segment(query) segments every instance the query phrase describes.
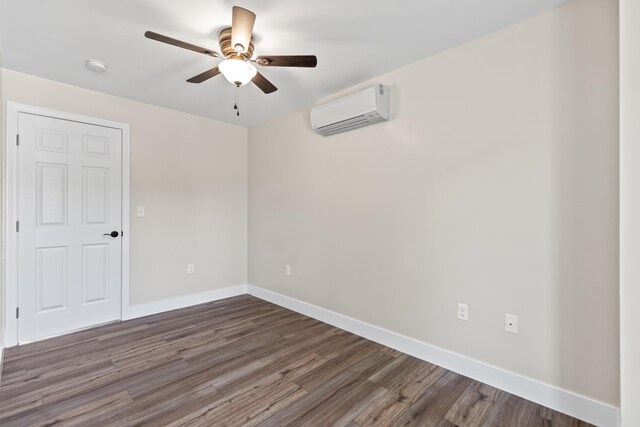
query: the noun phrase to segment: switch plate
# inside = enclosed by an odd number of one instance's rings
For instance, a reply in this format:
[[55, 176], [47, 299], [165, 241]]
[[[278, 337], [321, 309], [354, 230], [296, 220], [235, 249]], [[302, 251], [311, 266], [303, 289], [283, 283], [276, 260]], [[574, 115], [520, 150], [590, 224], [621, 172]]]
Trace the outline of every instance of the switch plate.
[[505, 331], [510, 333], [517, 334], [518, 332], [518, 316], [511, 314], [505, 313]]
[[187, 274], [193, 274], [194, 272], [194, 264], [188, 264], [187, 267]]
[[459, 320], [467, 321], [468, 319], [468, 305], [460, 303], [458, 303], [458, 305], [457, 316]]
[[285, 265], [285, 275], [287, 276], [291, 276], [291, 269], [290, 265]]
[[145, 215], [145, 211], [144, 207], [140, 206], [138, 206], [136, 216], [139, 217], [144, 217]]

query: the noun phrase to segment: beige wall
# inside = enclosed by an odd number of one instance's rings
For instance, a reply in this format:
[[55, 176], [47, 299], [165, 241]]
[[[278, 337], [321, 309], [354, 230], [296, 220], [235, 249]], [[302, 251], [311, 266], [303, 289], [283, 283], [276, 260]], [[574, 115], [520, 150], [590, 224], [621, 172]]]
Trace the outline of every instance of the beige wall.
[[623, 427], [640, 426], [640, 312], [638, 308], [640, 304], [640, 3], [636, 0], [620, 0], [620, 67], [621, 79], [620, 83], [621, 103], [620, 115], [621, 123], [620, 148], [621, 178], [620, 186], [621, 218], [620, 228], [621, 272], [620, 280], [621, 306], [621, 405]]
[[[618, 90], [617, 2], [613, 0], [582, 0], [389, 73], [363, 85], [379, 82], [392, 86], [392, 121], [323, 139], [310, 131], [309, 109], [301, 109], [249, 129], [249, 283], [287, 295], [610, 404], [619, 403], [618, 276]], [[504, 312], [519, 315], [519, 335], [504, 332]], [[456, 302], [469, 304], [469, 322], [456, 320]], [[284, 276], [284, 264], [291, 264], [292, 276]]]
[[[246, 129], [212, 120], [91, 91], [6, 70], [2, 71], [3, 85], [3, 105], [9, 101], [131, 124], [131, 138], [131, 249], [130, 296], [132, 305], [246, 283], [246, 222], [247, 154]], [[136, 206], [145, 206], [145, 218], [135, 218]], [[187, 263], [195, 263], [195, 275], [186, 275]]]

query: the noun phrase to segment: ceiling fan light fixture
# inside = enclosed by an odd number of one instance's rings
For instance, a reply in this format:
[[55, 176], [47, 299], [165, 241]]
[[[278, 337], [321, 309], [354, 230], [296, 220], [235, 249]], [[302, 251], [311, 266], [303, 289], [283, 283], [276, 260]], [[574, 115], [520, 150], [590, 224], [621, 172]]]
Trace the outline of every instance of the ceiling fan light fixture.
[[237, 86], [241, 86], [250, 82], [257, 73], [257, 68], [250, 63], [239, 59], [228, 59], [221, 62], [218, 66], [220, 71], [229, 82]]

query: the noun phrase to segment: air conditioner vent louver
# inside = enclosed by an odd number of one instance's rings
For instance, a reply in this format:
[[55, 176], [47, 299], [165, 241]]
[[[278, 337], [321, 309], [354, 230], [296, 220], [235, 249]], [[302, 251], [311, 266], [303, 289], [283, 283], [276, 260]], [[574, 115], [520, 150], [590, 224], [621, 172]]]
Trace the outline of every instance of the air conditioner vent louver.
[[317, 107], [311, 110], [311, 120], [314, 131], [321, 135], [326, 136], [335, 134], [362, 127], [371, 124], [389, 119], [389, 92], [388, 88], [382, 85], [378, 85], [359, 92], [325, 105]]
[[322, 135], [329, 135], [364, 126], [370, 123], [364, 116], [358, 116], [358, 117], [347, 119], [333, 124], [320, 127], [315, 131]]

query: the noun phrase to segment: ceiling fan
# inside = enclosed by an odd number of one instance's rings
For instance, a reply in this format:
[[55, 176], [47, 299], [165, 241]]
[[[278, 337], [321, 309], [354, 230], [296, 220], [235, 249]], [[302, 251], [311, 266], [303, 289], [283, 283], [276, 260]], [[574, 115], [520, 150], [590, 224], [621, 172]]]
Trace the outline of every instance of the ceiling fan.
[[264, 67], [301, 67], [314, 68], [317, 64], [317, 58], [313, 55], [279, 56], [259, 56], [255, 59], [251, 59], [254, 52], [254, 42], [252, 34], [256, 16], [253, 12], [235, 5], [232, 10], [232, 26], [221, 31], [219, 35], [219, 44], [222, 54], [208, 49], [150, 31], [144, 33], [147, 38], [193, 51], [216, 58], [225, 58], [218, 65], [187, 80], [190, 83], [201, 83], [221, 73], [231, 83], [238, 87], [245, 85], [251, 81], [266, 94], [274, 92], [278, 89], [258, 71], [254, 64]]

